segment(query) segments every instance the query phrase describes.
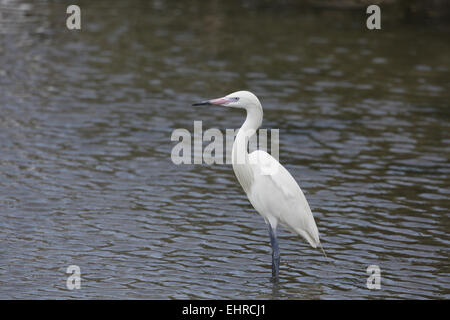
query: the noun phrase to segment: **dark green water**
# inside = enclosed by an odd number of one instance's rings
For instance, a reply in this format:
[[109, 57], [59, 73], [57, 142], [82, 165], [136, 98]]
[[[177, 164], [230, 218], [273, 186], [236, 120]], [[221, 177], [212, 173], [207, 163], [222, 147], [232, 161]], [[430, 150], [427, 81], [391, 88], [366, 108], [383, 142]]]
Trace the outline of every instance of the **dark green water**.
[[[449, 30], [447, 26], [407, 25], [394, 19], [383, 20], [382, 31], [367, 31], [364, 11], [306, 11], [298, 7], [255, 9], [253, 5], [236, 7], [234, 2], [211, 1], [206, 5], [169, 4], [157, 1], [81, 1], [82, 31], [70, 31], [65, 28], [66, 5], [44, 1], [26, 3], [21, 1], [16, 5], [0, 2], [0, 134], [0, 298], [207, 298], [293, 299], [450, 298], [449, 236], [450, 184], [450, 53]], [[279, 285], [271, 284], [270, 245], [265, 223], [249, 204], [229, 165], [173, 165], [170, 156], [174, 143], [169, 138], [176, 127], [193, 131], [193, 121], [203, 121], [204, 128], [239, 128], [245, 117], [240, 111], [191, 107], [191, 103], [243, 89], [253, 91], [260, 99], [265, 111], [263, 127], [280, 129], [280, 160], [299, 182], [312, 208], [330, 263], [298, 237], [280, 229], [281, 265]], [[81, 289], [72, 291], [66, 288], [66, 268], [73, 263], [81, 268]], [[381, 268], [381, 290], [368, 290], [366, 267], [375, 264]]]

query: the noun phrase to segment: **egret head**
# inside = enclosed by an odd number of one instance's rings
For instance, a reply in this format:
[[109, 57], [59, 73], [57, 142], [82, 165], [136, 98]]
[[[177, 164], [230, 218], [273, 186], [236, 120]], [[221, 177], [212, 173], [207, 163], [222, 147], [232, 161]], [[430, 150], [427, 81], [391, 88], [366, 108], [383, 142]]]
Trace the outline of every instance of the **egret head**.
[[257, 97], [252, 93], [248, 91], [238, 91], [227, 95], [221, 98], [209, 100], [198, 103], [194, 103], [193, 106], [202, 105], [215, 105], [236, 108], [242, 108], [248, 110], [254, 108], [262, 109], [261, 105]]

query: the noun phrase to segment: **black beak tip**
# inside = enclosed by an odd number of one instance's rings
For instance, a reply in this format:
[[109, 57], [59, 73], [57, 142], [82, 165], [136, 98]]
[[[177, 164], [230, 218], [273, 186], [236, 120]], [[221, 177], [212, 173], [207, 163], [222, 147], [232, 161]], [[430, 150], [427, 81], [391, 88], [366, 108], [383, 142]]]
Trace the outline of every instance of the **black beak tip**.
[[194, 103], [193, 102], [192, 106], [209, 105], [210, 105], [212, 104], [208, 101], [202, 101], [204, 102]]

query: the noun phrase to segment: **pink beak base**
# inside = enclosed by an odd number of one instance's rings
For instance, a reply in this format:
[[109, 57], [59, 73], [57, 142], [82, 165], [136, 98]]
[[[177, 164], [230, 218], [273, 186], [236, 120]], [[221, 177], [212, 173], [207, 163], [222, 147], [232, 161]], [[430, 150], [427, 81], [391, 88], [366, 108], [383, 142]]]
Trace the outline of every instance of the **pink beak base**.
[[221, 105], [226, 103], [230, 101], [226, 98], [217, 98], [219, 99], [214, 99], [209, 101], [211, 104], [216, 105]]

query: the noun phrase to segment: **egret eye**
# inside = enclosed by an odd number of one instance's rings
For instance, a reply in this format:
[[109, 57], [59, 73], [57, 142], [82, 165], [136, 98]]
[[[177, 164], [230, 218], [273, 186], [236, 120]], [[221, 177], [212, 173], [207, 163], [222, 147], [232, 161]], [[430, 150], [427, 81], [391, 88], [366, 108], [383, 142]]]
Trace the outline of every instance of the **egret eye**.
[[229, 98], [232, 102], [236, 102], [241, 98], [237, 97], [233, 97]]

